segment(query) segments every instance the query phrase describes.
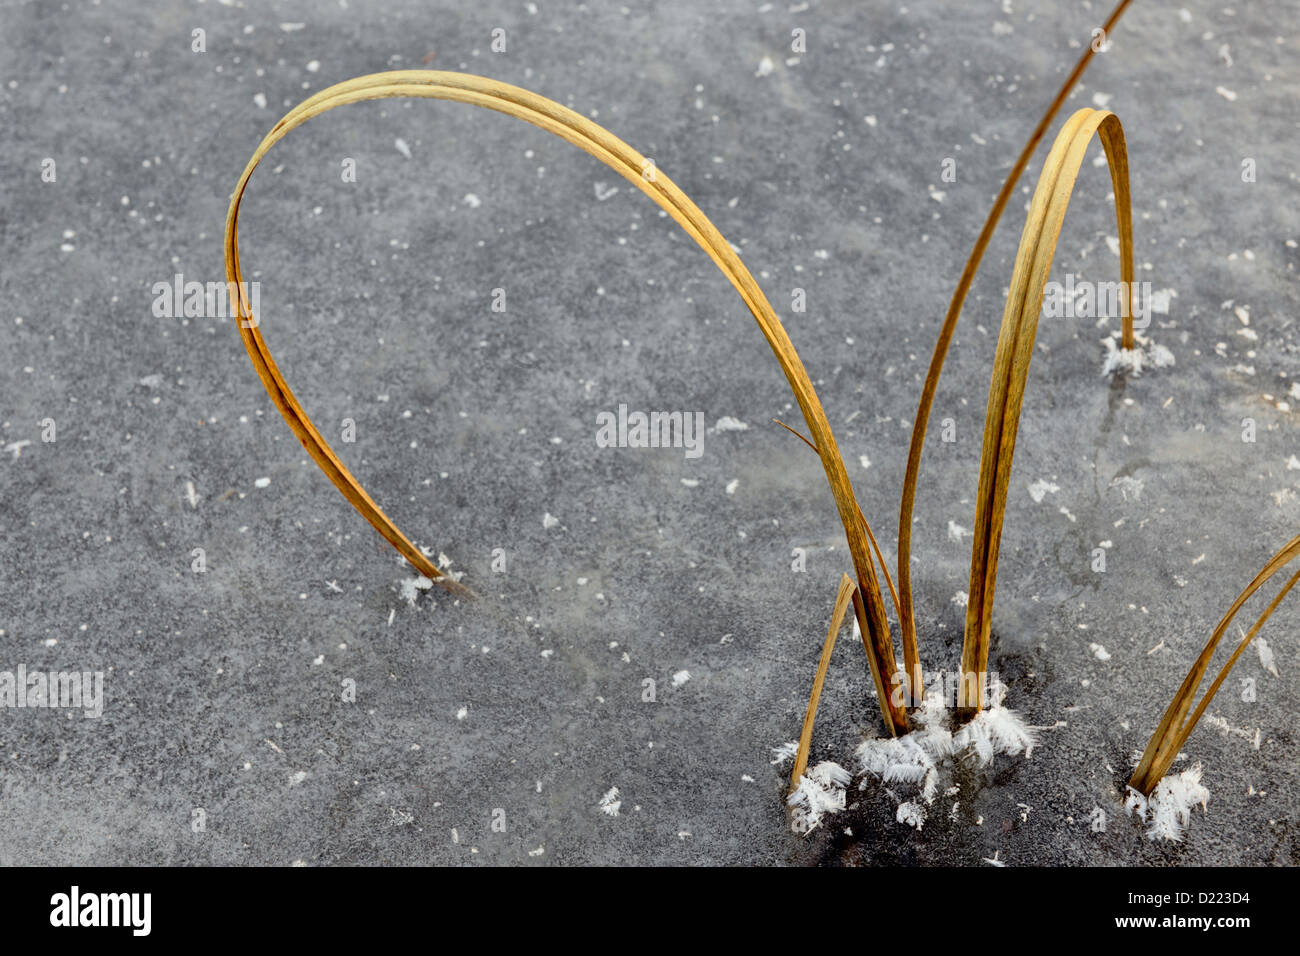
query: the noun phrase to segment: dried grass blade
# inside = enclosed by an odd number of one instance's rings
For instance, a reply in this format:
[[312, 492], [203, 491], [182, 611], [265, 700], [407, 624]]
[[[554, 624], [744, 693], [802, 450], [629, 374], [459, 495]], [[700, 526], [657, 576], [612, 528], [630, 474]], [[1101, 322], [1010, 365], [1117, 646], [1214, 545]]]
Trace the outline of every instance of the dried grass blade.
[[[913, 515], [920, 463], [932, 408], [943, 367], [964, 302], [988, 244], [1022, 174], [1057, 113], [1084, 72], [1096, 50], [1090, 44], [1063, 83], [1041, 118], [1003, 183], [960, 276], [934, 348], [914, 420], [900, 504], [898, 535], [898, 581], [901, 599], [900, 616], [901, 641], [905, 666], [915, 684], [920, 671], [910, 570]], [[1132, 0], [1120, 0], [1101, 29], [1107, 37]], [[1131, 323], [1124, 328], [1124, 348], [1133, 348]]]
[[1300, 554], [1300, 536], [1296, 536], [1275, 554], [1231, 605], [1215, 629], [1179, 688], [1152, 736], [1130, 781], [1130, 786], [1148, 795], [1165, 774], [1234, 664], [1284, 598], [1300, 579], [1300, 572], [1296, 573], [1278, 593], [1237, 647], [1208, 690], [1191, 718], [1184, 721], [1216, 650], [1231, 622], [1244, 604], [1256, 591]]
[[[968, 716], [983, 706], [999, 548], [1019, 422], [1045, 287], [1075, 181], [1093, 134], [1100, 136], [1110, 168], [1121, 240], [1129, 244], [1128, 254], [1121, 254], [1121, 276], [1126, 297], [1131, 293], [1133, 260], [1127, 156], [1121, 123], [1113, 113], [1083, 108], [1067, 119], [1044, 163], [1022, 233], [995, 356], [986, 415], [972, 549], [970, 582], [957, 709]], [[1132, 323], [1131, 306], [1123, 307], [1125, 325]]]
[[856, 586], [848, 574], [843, 574], [835, 600], [830, 623], [819, 661], [804, 719], [791, 777], [790, 793], [797, 788], [807, 766], [814, 724], [822, 690], [838, 634]]
[[[251, 175], [267, 152], [294, 128], [333, 108], [363, 101], [395, 97], [419, 97], [459, 102], [505, 113], [556, 135], [604, 163], [649, 196], [700, 245], [737, 290], [769, 343], [804, 415], [831, 488], [855, 568], [859, 590], [866, 595], [867, 612], [864, 627], [870, 629], [877, 646], [890, 644], [888, 625], [867, 539], [859, 524], [857, 502], [833, 433], [806, 369], [772, 307], [737, 254], [695, 204], [668, 177], [641, 154], [595, 122], [551, 100], [515, 86], [474, 75], [439, 71], [393, 71], [351, 79], [315, 94], [284, 116], [259, 144], [236, 185], [226, 219], [225, 254], [228, 280], [237, 284], [243, 279], [238, 252], [238, 212]], [[247, 301], [238, 297], [238, 324], [248, 353], [270, 397], [311, 456], [355, 508], [423, 574], [440, 579], [440, 571], [420, 553], [364, 491], [315, 428], [273, 362]], [[892, 654], [880, 663], [893, 674]]]

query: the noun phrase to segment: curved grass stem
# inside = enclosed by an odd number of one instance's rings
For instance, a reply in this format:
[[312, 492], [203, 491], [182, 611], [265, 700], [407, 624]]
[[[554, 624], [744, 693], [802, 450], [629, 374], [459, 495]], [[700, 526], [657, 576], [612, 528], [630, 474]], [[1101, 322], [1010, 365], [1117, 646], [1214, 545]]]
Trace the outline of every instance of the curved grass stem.
[[[931, 411], [945, 360], [963, 305], [988, 244], [1020, 178], [1054, 118], [1086, 69], [1097, 49], [1097, 44], [1089, 44], [1045, 111], [1003, 183], [963, 269], [940, 330], [923, 386], [913, 425], [899, 510], [897, 575], [901, 600], [900, 627], [903, 658], [911, 680], [915, 685], [920, 673], [911, 578], [911, 534], [919, 469]], [[1101, 28], [1105, 37], [1109, 34], [1132, 0], [1120, 0]], [[1125, 349], [1135, 347], [1131, 323], [1125, 326], [1122, 343]]]
[[1085, 108], [1074, 113], [1064, 125], [1044, 163], [1022, 233], [996, 351], [985, 421], [958, 699], [958, 711], [967, 717], [980, 709], [984, 699], [993, 604], [999, 549], [1018, 427], [1046, 283], [1075, 181], [1093, 135], [1098, 135], [1104, 147], [1113, 186], [1121, 252], [1123, 319], [1126, 331], [1132, 328], [1131, 302], [1133, 272], [1132, 235], [1127, 153], [1121, 123], [1113, 113]]
[[1194, 697], [1209, 668], [1213, 655], [1233, 619], [1247, 600], [1267, 582], [1300, 555], [1300, 536], [1296, 536], [1275, 554], [1231, 605], [1215, 629], [1178, 690], [1153, 734], [1128, 785], [1148, 796], [1172, 764], [1206, 709], [1240, 656], [1285, 597], [1300, 580], [1300, 571], [1296, 572], [1280, 590], [1238, 645], [1207, 691], [1191, 717], [1187, 718]]
[[[443, 579], [441, 572], [421, 553], [367, 494], [329, 446], [293, 394], [270, 355], [242, 289], [242, 272], [238, 250], [238, 214], [251, 176], [269, 150], [295, 128], [334, 108], [364, 101], [398, 97], [442, 99], [486, 108], [518, 118], [553, 134], [600, 160], [651, 198], [709, 255], [740, 295], [772, 349], [803, 414], [824, 469], [843, 526], [857, 577], [858, 592], [866, 599], [861, 623], [890, 679], [896, 669], [882, 595], [848, 475], [828, 421], [808, 374], [773, 308], [735, 251], [694, 203], [655, 164], [595, 122], [551, 100], [515, 86], [475, 75], [438, 71], [396, 71], [359, 77], [330, 87], [309, 98], [285, 115], [261, 141], [245, 168], [232, 195], [225, 228], [226, 279], [242, 292], [236, 299], [239, 329], [251, 360], [272, 401], [315, 462], [352, 505], [420, 572], [431, 579]], [[906, 726], [906, 713], [900, 709], [892, 715], [893, 723]], [[888, 699], [880, 701], [888, 723]]]

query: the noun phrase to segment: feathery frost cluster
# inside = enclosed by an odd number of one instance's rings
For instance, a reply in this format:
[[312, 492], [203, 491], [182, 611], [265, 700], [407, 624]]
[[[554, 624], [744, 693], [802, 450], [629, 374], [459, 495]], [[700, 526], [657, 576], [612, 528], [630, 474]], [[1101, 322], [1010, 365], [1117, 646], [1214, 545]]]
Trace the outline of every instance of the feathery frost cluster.
[[[939, 795], [942, 770], [963, 755], [982, 768], [991, 763], [995, 755], [1030, 755], [1035, 742], [1033, 731], [1016, 713], [1003, 705], [1007, 688], [996, 681], [989, 688], [991, 705], [954, 733], [950, 728], [950, 715], [940, 694], [928, 696], [913, 715], [914, 730], [900, 737], [865, 740], [856, 750], [858, 772], [864, 777], [859, 789], [865, 789], [873, 778], [885, 784], [911, 784], [918, 790], [915, 799], [900, 802], [895, 819], [921, 830], [927, 818], [927, 809]], [[851, 780], [850, 772], [830, 761], [821, 763], [803, 776], [788, 801], [792, 809], [792, 830], [803, 834], [815, 828], [825, 814], [841, 812], [845, 806], [845, 789]], [[772, 749], [778, 764], [792, 755], [792, 744]]]
[[842, 812], [846, 804], [846, 789], [852, 778], [848, 771], [833, 761], [823, 761], [801, 776], [799, 784], [787, 799], [791, 812], [791, 827], [795, 833], [807, 833], [816, 828], [825, 814]]
[[941, 770], [953, 760], [966, 755], [981, 767], [989, 765], [997, 754], [1029, 756], [1035, 743], [1033, 731], [1016, 712], [1004, 706], [1006, 687], [996, 680], [989, 688], [990, 705], [954, 733], [949, 728], [949, 713], [941, 696], [929, 695], [912, 717], [917, 729], [902, 737], [868, 740], [858, 747], [856, 754], [860, 772], [865, 776], [859, 788], [867, 788], [868, 775], [886, 784], [911, 783], [918, 787], [918, 799], [900, 803], [895, 819], [921, 830], [927, 816], [927, 807], [933, 804], [939, 792]]
[[1111, 375], [1119, 371], [1126, 371], [1138, 376], [1146, 368], [1163, 368], [1175, 365], [1175, 357], [1169, 349], [1150, 341], [1135, 333], [1135, 339], [1139, 347], [1134, 349], [1125, 349], [1117, 345], [1114, 337], [1108, 337], [1102, 340], [1106, 350], [1102, 371], [1102, 375]]
[[1152, 840], [1160, 839], [1180, 841], [1189, 824], [1192, 810], [1199, 804], [1204, 812], [1210, 796], [1209, 790], [1201, 783], [1202, 768], [1199, 763], [1177, 775], [1169, 774], [1162, 778], [1148, 798], [1129, 787], [1125, 805], [1126, 809], [1148, 825], [1148, 837]]

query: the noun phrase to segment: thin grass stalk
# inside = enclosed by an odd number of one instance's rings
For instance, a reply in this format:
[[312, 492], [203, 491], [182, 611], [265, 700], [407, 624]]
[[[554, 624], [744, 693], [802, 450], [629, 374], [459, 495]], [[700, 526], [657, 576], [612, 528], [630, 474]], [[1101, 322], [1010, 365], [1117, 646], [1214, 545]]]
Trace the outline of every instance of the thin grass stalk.
[[1094, 133], [1101, 139], [1111, 175], [1121, 251], [1121, 278], [1124, 291], [1123, 320], [1127, 329], [1132, 323], [1131, 295], [1133, 276], [1132, 235], [1127, 154], [1121, 123], [1113, 113], [1083, 108], [1067, 119], [1044, 163], [1022, 233], [996, 351], [987, 407], [972, 547], [971, 570], [957, 709], [967, 717], [980, 709], [984, 695], [998, 557], [1016, 438], [1045, 286], [1078, 172]]
[[1207, 691], [1190, 719], [1185, 719], [1217, 648], [1232, 621], [1247, 600], [1269, 580], [1300, 555], [1300, 536], [1296, 536], [1276, 553], [1237, 598], [1220, 621], [1183, 681], [1153, 734], [1128, 785], [1148, 796], [1165, 774], [1191, 734], [1208, 705], [1241, 655], [1284, 598], [1300, 580], [1300, 570], [1294, 574], [1269, 604], [1251, 629], [1242, 639]]
[[793, 792], [797, 788], [807, 766], [809, 757], [814, 724], [824, 683], [837, 637], [856, 586], [848, 574], [843, 574], [833, 608], [827, 635], [823, 646], [808, 703], [793, 766], [789, 791]]
[[[318, 115], [346, 104], [393, 97], [417, 97], [456, 101], [505, 113], [556, 135], [600, 160], [649, 196], [701, 246], [737, 290], [775, 354], [803, 414], [824, 469], [844, 530], [865, 606], [860, 615], [863, 634], [870, 634], [874, 665], [891, 677], [896, 668], [881, 591], [872, 563], [868, 541], [859, 524], [857, 503], [832, 431], [809, 376], [775, 312], [746, 267], [711, 222], [670, 179], [641, 154], [597, 124], [562, 105], [518, 87], [474, 75], [439, 71], [394, 71], [355, 78], [320, 91], [286, 114], [260, 143], [243, 172], [232, 195], [224, 234], [227, 278], [242, 290], [242, 272], [238, 251], [238, 214], [249, 180], [266, 153], [289, 132]], [[432, 579], [444, 580], [440, 570], [421, 553], [366, 493], [315, 428], [274, 363], [243, 292], [237, 297], [238, 325], [251, 360], [270, 397], [304, 447], [339, 491], [419, 572]], [[887, 723], [906, 725], [906, 711], [889, 716], [889, 701], [881, 699]]]
[[[889, 571], [888, 567], [875, 536], [860, 507], [858, 507], [858, 517], [864, 532], [867, 536], [883, 575], [896, 613], [899, 607], [899, 595]], [[779, 419], [773, 419], [772, 421], [796, 437], [816, 453], [816, 446], [798, 431]]]
[[[988, 244], [1022, 174], [1057, 113], [1085, 71], [1095, 52], [1093, 45], [1089, 44], [1047, 108], [1002, 185], [963, 269], [946, 314], [933, 352], [914, 419], [900, 503], [898, 533], [897, 576], [901, 600], [900, 629], [903, 658], [911, 684], [919, 686], [921, 670], [917, 646], [911, 570], [911, 539], [913, 515], [920, 464], [930, 416], [942, 370], [964, 302]], [[1107, 37], [1132, 0], [1120, 0], [1101, 29]], [[1134, 347], [1133, 330], [1126, 324], [1121, 345], [1129, 350]]]

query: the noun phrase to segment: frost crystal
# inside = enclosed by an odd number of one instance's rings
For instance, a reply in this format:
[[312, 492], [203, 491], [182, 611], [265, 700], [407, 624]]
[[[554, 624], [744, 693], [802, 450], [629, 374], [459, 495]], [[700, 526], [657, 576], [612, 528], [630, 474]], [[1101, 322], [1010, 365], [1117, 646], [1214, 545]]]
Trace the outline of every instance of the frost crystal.
[[[1127, 371], [1139, 376], [1145, 368], [1165, 368], [1176, 364], [1174, 354], [1166, 347], [1134, 335], [1139, 347], [1131, 350], [1117, 346], [1114, 337], [1108, 337], [1101, 340], [1106, 349], [1102, 371], [1102, 375], [1111, 375], [1118, 371]], [[1142, 346], [1147, 347], [1144, 353]]]
[[[886, 783], [914, 783], [918, 790], [918, 799], [899, 804], [897, 820], [920, 829], [926, 818], [925, 807], [933, 803], [939, 791], [941, 770], [950, 759], [969, 750], [979, 766], [987, 766], [996, 754], [1029, 755], [1035, 742], [1033, 732], [1015, 712], [1003, 706], [1006, 688], [996, 681], [989, 688], [991, 705], [955, 733], [948, 729], [949, 715], [941, 695], [930, 695], [913, 715], [915, 729], [902, 737], [866, 740], [856, 751], [859, 771]], [[869, 782], [864, 779], [860, 786], [864, 789]]]
[[1034, 733], [1016, 712], [1002, 705], [1001, 699], [1006, 689], [1001, 688], [992, 707], [981, 711], [953, 737], [954, 750], [962, 750], [968, 747], [974, 749], [980, 767], [990, 764], [995, 754], [1014, 756], [1024, 753], [1028, 758], [1035, 743]]
[[1202, 768], [1199, 763], [1178, 775], [1165, 775], [1148, 798], [1144, 796], [1130, 787], [1125, 803], [1126, 809], [1148, 824], [1148, 837], [1152, 840], [1160, 839], [1180, 841], [1189, 824], [1192, 810], [1198, 803], [1204, 812], [1210, 796], [1209, 790], [1201, 783]]
[[797, 753], [798, 749], [798, 743], [794, 741], [790, 741], [771, 749], [774, 758], [769, 762], [773, 765], [778, 766], [783, 765], [786, 761], [793, 760]]
[[620, 791], [618, 787], [614, 786], [602, 796], [598, 804], [599, 809], [606, 814], [614, 817], [618, 816], [621, 806]]
[[787, 797], [787, 802], [792, 810], [791, 827], [795, 833], [809, 833], [818, 826], [824, 814], [842, 812], [846, 804], [845, 788], [851, 781], [851, 774], [841, 766], [831, 761], [823, 761], [802, 776], [796, 789]]
[[904, 802], [898, 806], [896, 817], [898, 822], [907, 824], [920, 831], [928, 815], [924, 807], [915, 802]]

